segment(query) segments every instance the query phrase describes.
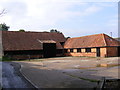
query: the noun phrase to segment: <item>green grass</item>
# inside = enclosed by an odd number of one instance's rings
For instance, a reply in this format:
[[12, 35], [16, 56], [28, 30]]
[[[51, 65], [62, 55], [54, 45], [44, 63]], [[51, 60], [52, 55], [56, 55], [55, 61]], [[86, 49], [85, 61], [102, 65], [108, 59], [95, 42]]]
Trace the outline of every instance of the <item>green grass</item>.
[[80, 77], [73, 75], [65, 73], [65, 74], [70, 76], [76, 78], [83, 80], [89, 81], [92, 82], [99, 82], [100, 80], [91, 79]]
[[99, 71], [97, 70], [87, 70], [90, 71]]
[[11, 58], [3, 56], [3, 57], [0, 58], [0, 61], [13, 61]]
[[9, 57], [8, 57], [2, 56], [4, 57], [0, 57], [0, 61], [43, 61], [43, 59], [32, 59], [28, 60], [30, 59], [19, 60], [15, 60]]
[[21, 61], [32, 61], [30, 62], [34, 61], [37, 62], [35, 61], [40, 61], [38, 62], [43, 61], [45, 60], [41, 59], [29, 59], [31, 60], [25, 59], [27, 60], [18, 60]]
[[2, 61], [2, 57], [0, 57], [0, 61]]

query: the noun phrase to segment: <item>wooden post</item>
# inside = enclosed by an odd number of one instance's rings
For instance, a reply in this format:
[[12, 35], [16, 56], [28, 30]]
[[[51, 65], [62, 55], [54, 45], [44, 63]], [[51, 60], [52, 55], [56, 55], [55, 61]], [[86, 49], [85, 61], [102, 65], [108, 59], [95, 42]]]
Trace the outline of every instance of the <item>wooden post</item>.
[[30, 62], [30, 55], [28, 55], [28, 58]]

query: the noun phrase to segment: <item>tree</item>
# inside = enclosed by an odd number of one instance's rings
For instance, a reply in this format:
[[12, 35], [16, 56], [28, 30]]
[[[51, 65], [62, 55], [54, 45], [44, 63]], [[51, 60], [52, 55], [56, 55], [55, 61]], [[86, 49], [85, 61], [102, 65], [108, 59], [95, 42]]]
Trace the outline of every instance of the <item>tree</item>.
[[0, 12], [0, 16], [1, 16], [6, 13], [6, 10], [4, 9]]
[[[7, 29], [11, 28], [4, 23], [2, 24], [1, 22], [0, 26], [0, 30], [7, 31], [9, 30]], [[4, 8], [0, 13], [0, 17], [6, 13], [6, 10]]]
[[4, 22], [3, 24], [0, 24], [0, 30], [7, 31], [9, 31], [7, 30], [11, 27], [7, 26]]
[[45, 32], [49, 32], [47, 31], [42, 31]]
[[62, 32], [55, 30], [57, 29], [51, 29], [50, 32], [55, 32], [60, 33]]
[[18, 30], [21, 32], [25, 32], [25, 30], [23, 29]]
[[51, 29], [50, 32], [54, 32], [54, 29]]
[[66, 39], [72, 38], [70, 37], [66, 37]]

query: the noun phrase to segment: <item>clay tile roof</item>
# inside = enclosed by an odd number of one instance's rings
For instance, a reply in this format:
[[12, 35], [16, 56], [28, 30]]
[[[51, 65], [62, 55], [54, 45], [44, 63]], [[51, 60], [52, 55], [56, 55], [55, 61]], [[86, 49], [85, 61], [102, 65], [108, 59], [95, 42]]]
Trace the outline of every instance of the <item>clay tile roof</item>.
[[104, 34], [104, 38], [106, 43], [106, 46], [120, 46], [120, 41], [117, 40], [109, 36]]
[[56, 43], [56, 41], [52, 40], [40, 40], [38, 39], [39, 42], [44, 43]]
[[120, 42], [119, 42], [116, 40], [112, 38], [105, 34], [96, 34], [94, 35], [85, 36], [81, 37], [73, 38], [69, 38], [64, 45], [64, 48], [82, 48], [93, 47], [97, 47], [112, 46], [120, 46]]
[[11, 31], [1, 31], [2, 33], [2, 43], [3, 49], [7, 51], [12, 50], [39, 50], [43, 49], [42, 44], [43, 42], [56, 43], [56, 45], [57, 49], [61, 49], [63, 48], [60, 43], [61, 42], [65, 42], [66, 40], [63, 34], [62, 33], [58, 33], [42, 32], [27, 32]]

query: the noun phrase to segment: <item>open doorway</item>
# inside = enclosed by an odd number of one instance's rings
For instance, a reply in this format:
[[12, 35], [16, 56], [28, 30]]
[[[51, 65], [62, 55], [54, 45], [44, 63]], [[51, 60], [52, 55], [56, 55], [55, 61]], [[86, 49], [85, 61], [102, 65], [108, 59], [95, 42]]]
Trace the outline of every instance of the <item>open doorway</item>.
[[55, 57], [56, 55], [56, 43], [43, 43], [43, 54], [45, 58], [51, 57]]
[[96, 49], [97, 57], [100, 57], [100, 48], [98, 46]]

